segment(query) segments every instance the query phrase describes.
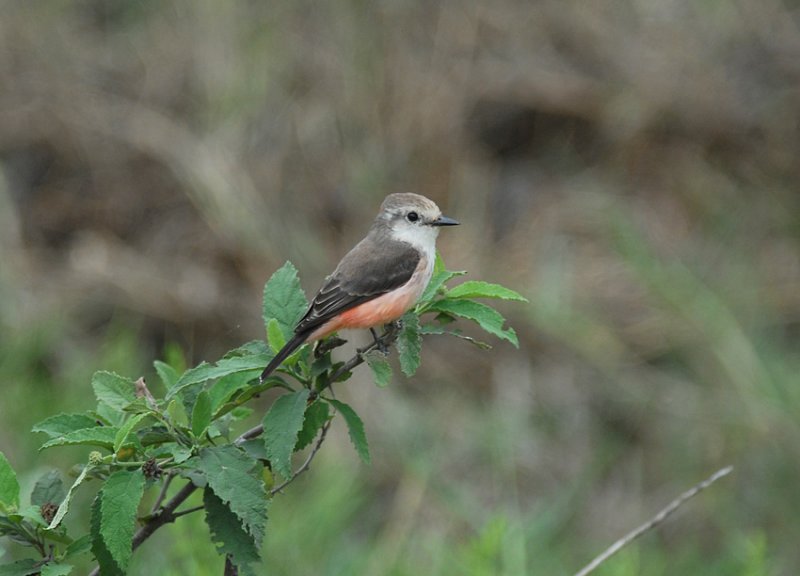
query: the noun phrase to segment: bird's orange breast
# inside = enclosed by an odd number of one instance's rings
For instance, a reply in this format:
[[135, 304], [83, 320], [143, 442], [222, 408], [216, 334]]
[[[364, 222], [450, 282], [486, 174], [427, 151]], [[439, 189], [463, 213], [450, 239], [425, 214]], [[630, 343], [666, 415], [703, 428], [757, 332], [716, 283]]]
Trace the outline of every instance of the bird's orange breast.
[[307, 341], [314, 341], [342, 329], [363, 329], [382, 325], [396, 320], [414, 305], [424, 290], [431, 276], [432, 266], [427, 262], [427, 258], [423, 258], [417, 269], [407, 283], [399, 288], [345, 311], [323, 324], [310, 335]]

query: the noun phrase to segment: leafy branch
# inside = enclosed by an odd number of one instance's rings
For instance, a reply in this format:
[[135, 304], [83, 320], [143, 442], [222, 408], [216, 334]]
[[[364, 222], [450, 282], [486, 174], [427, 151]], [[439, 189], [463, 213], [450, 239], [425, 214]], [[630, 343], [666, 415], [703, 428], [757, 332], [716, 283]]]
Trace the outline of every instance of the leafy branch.
[[[257, 382], [260, 372], [292, 334], [293, 328], [308, 306], [294, 267], [287, 262], [265, 285], [262, 311], [267, 340], [246, 343], [212, 364], [204, 362], [183, 372], [161, 361], [154, 362], [164, 396], [153, 395], [142, 377], [136, 381], [104, 370], [95, 373], [91, 382], [98, 406], [84, 413], [56, 414], [37, 424], [32, 431], [47, 435], [40, 450], [69, 446], [84, 446], [92, 450], [69, 488], [58, 471], [50, 471], [37, 480], [27, 505], [21, 505], [18, 479], [8, 460], [0, 453], [0, 535], [31, 549], [36, 556], [0, 566], [2, 574], [57, 576], [70, 574], [76, 557], [91, 553], [97, 564], [91, 575], [124, 575], [135, 550], [162, 527], [186, 515], [203, 510], [215, 546], [225, 558], [225, 574], [255, 575], [271, 499], [308, 471], [337, 415], [344, 421], [355, 450], [364, 462], [371, 461], [364, 426], [355, 409], [333, 396], [333, 385], [349, 380], [355, 368], [366, 362], [377, 385], [386, 386], [392, 378], [392, 368], [385, 357], [390, 347], [397, 346], [401, 371], [410, 377], [418, 371], [423, 337], [433, 335], [452, 335], [485, 349], [488, 345], [463, 334], [453, 324], [458, 318], [472, 321], [489, 334], [518, 346], [517, 336], [499, 312], [477, 299], [526, 300], [514, 291], [488, 282], [468, 281], [451, 288], [446, 284], [465, 273], [447, 270], [438, 256], [431, 281], [417, 305], [398, 322], [385, 327], [384, 332], [346, 361], [334, 361], [331, 353], [345, 342], [334, 335], [315, 346], [300, 347], [263, 383]], [[74, 496], [90, 478], [101, 484], [93, 501], [89, 531], [75, 538], [63, 524]], [[259, 421], [237, 435], [233, 431], [254, 417], [249, 402], [272, 387], [282, 392]], [[149, 512], [141, 512], [143, 495], [152, 490], [156, 495]], [[181, 508], [196, 491], [202, 491], [202, 504]], [[293, 454], [307, 451], [300, 465], [293, 467]], [[170, 489], [179, 477], [185, 482], [171, 497]]]

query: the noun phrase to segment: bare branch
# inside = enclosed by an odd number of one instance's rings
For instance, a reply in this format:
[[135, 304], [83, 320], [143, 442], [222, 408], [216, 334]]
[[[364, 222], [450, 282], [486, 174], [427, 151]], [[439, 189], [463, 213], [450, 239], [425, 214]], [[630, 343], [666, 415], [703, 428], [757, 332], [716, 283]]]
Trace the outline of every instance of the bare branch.
[[711, 476], [680, 495], [649, 520], [619, 539], [582, 569], [574, 576], [587, 576], [610, 557], [648, 531], [658, 526], [669, 516], [683, 504], [717, 481], [732, 472], [733, 466], [728, 466], [717, 471]]

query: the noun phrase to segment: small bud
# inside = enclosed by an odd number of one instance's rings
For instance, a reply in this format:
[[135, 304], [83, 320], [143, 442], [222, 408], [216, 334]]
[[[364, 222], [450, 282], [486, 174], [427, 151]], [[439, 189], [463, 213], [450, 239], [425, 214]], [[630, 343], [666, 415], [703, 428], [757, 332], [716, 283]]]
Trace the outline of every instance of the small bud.
[[98, 451], [92, 451], [89, 455], [89, 465], [98, 465], [103, 462], [103, 458], [102, 454]]
[[142, 467], [143, 474], [147, 479], [151, 479], [160, 478], [162, 474], [162, 471], [157, 462], [153, 457], [144, 463]]
[[46, 502], [41, 506], [40, 511], [42, 517], [45, 522], [49, 525], [52, 521], [55, 516], [58, 509], [57, 505], [51, 502]]

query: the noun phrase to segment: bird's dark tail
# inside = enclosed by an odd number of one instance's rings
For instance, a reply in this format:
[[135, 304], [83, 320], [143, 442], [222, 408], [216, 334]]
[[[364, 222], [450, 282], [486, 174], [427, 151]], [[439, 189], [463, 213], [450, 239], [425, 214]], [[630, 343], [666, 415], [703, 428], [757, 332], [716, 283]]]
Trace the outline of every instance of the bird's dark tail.
[[263, 382], [277, 367], [299, 347], [304, 343], [308, 336], [308, 332], [303, 332], [299, 333], [296, 333], [280, 350], [264, 369], [259, 378], [259, 382]]

